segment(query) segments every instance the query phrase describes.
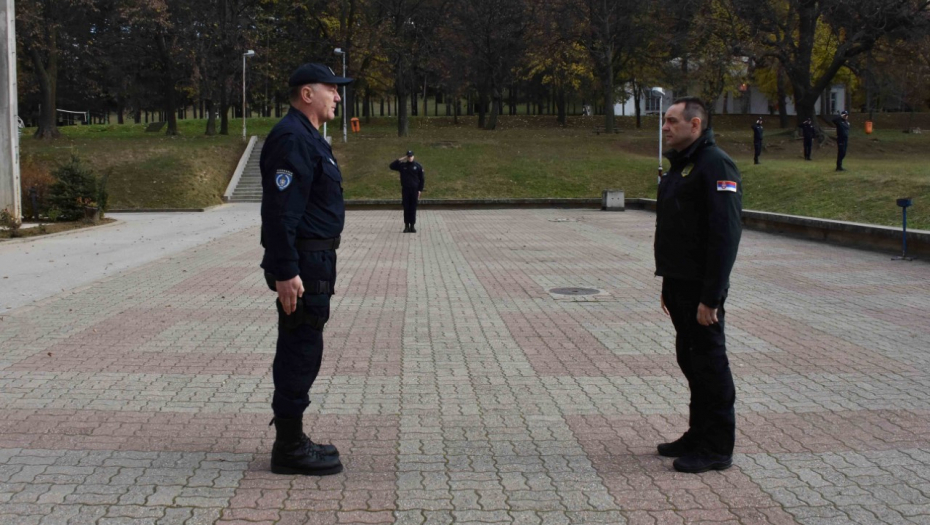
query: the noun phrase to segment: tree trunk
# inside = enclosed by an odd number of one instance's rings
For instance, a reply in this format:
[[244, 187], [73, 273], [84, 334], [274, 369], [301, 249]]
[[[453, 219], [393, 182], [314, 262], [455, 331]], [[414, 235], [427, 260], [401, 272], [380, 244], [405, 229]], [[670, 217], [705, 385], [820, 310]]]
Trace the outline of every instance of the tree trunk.
[[[641, 130], [642, 126], [641, 97], [641, 92], [639, 88], [634, 84], [634, 100], [636, 123], [636, 128]], [[661, 110], [661, 106], [659, 109], [659, 118], [662, 119]]]
[[784, 69], [780, 66], [777, 73], [777, 100], [779, 116], [779, 125], [783, 130], [789, 126], [789, 122], [786, 104], [787, 97], [786, 94]]
[[177, 120], [177, 112], [175, 107], [176, 101], [176, 91], [173, 80], [170, 75], [166, 75], [165, 84], [165, 94], [166, 98], [165, 103], [166, 104], [165, 111], [167, 116], [168, 122], [167, 128], [165, 134], [171, 136], [178, 135]]
[[556, 103], [558, 115], [557, 120], [561, 127], [565, 127], [567, 122], [566, 109], [566, 96], [564, 87], [557, 87], [556, 96]]
[[484, 128], [486, 130], [492, 130], [496, 129], [499, 114], [502, 103], [502, 98], [501, 91], [495, 87], [492, 91], [491, 108], [490, 115]]
[[427, 85], [426, 78], [424, 75], [423, 94], [422, 100], [423, 104], [423, 116], [428, 118], [428, 110], [427, 89]]
[[487, 119], [487, 105], [488, 95], [482, 92], [479, 92], [477, 104], [478, 117], [478, 127], [484, 129]]
[[216, 135], [216, 123], [215, 112], [213, 106], [213, 100], [214, 99], [210, 98], [205, 100], [206, 111], [208, 112], [207, 119], [205, 135], [210, 136]]
[[48, 60], [47, 65], [43, 63], [40, 53], [34, 46], [30, 46], [30, 56], [39, 84], [42, 103], [40, 113], [37, 130], [34, 134], [34, 138], [47, 140], [59, 138], [61, 134], [57, 127], [57, 77], [58, 51], [54, 31], [48, 30]]
[[228, 120], [229, 106], [228, 93], [225, 87], [226, 83], [221, 81], [220, 96], [220, 135], [229, 135], [229, 124]]
[[604, 98], [605, 132], [609, 134], [614, 131], [615, 124], [614, 105], [613, 101], [614, 95], [614, 89], [613, 66], [610, 57], [605, 59], [604, 76], [602, 79], [602, 84], [604, 91]]

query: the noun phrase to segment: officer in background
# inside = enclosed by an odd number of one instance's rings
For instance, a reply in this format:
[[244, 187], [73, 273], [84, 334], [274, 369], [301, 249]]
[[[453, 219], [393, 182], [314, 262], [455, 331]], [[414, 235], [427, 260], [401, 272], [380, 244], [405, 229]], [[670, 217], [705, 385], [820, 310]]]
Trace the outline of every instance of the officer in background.
[[735, 389], [726, 353], [724, 329], [725, 315], [724, 304], [728, 295], [729, 275], [734, 264], [741, 235], [741, 176], [731, 158], [716, 146], [712, 130], [706, 129], [707, 111], [702, 101], [694, 97], [684, 97], [674, 101], [665, 114], [664, 133], [672, 168], [661, 180], [658, 190], [655, 244], [656, 275], [663, 278], [660, 302], [663, 312], [670, 317], [676, 330], [676, 357], [690, 388], [689, 430], [674, 442], [658, 444], [659, 455], [678, 458], [672, 464], [677, 471], [692, 473], [726, 469], [731, 466], [735, 439]]
[[262, 178], [262, 245], [266, 248], [262, 264], [269, 287], [277, 292], [278, 336], [273, 367], [274, 391], [272, 405], [276, 435], [271, 458], [271, 472], [283, 474], [326, 475], [342, 472], [342, 464], [335, 446], [314, 443], [303, 431], [302, 416], [309, 403], [309, 391], [320, 369], [323, 351], [323, 328], [330, 316], [330, 299], [334, 291], [336, 276], [336, 252], [344, 225], [345, 213], [341, 173], [330, 146], [317, 130], [323, 123], [333, 119], [336, 105], [340, 100], [336, 86], [350, 83], [353, 79], [338, 77], [325, 65], [310, 63], [301, 66], [289, 77], [291, 109], [268, 135], [261, 153], [260, 165]]
[[763, 120], [760, 116], [752, 127], [753, 133], [754, 155], [754, 164], [760, 164], [759, 157], [761, 155], [763, 144], [763, 128], [762, 124]]
[[842, 164], [847, 151], [850, 125], [849, 120], [848, 111], [844, 110], [840, 114], [840, 116], [833, 119], [833, 122], [836, 127], [837, 155], [836, 171], [845, 171]]
[[404, 211], [404, 220], [405, 226], [404, 233], [416, 233], [415, 225], [418, 200], [425, 184], [425, 175], [422, 165], [415, 161], [414, 151], [407, 151], [406, 155], [392, 162], [389, 167], [392, 170], [400, 172], [400, 178], [402, 193], [402, 200]]
[[808, 118], [801, 123], [801, 128], [803, 140], [804, 159], [809, 161], [811, 160], [812, 144], [815, 132], [814, 127], [810, 118]]

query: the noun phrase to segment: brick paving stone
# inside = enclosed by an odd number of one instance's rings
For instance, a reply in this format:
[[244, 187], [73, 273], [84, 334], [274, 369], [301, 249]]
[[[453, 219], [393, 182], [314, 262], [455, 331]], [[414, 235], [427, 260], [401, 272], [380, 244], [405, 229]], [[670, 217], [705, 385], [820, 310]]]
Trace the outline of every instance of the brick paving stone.
[[[259, 270], [255, 230], [240, 232], [0, 316], [0, 523], [310, 524], [357, 523], [673, 524], [930, 523], [930, 266], [920, 260], [903, 266], [881, 255], [745, 231], [728, 302], [728, 344], [738, 392], [735, 468], [696, 476], [675, 473], [653, 447], [685, 430], [687, 389], [675, 364], [672, 327], [656, 308], [660, 281], [653, 276], [651, 215], [646, 212], [612, 214], [583, 210], [423, 211], [417, 235], [396, 232], [397, 212], [349, 211], [324, 361], [304, 422], [314, 440], [338, 445], [346, 471], [324, 479], [269, 474], [271, 367], [275, 336], [273, 301]], [[547, 290], [564, 286], [597, 288], [597, 296], [565, 298]]]

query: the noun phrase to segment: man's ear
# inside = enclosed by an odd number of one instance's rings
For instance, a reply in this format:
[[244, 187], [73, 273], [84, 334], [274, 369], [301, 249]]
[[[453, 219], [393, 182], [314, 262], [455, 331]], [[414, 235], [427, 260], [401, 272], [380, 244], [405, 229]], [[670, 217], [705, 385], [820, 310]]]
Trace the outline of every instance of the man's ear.
[[310, 104], [312, 100], [314, 92], [313, 88], [309, 85], [306, 85], [301, 88], [301, 98], [305, 103]]
[[701, 132], [702, 124], [702, 122], [700, 118], [696, 117], [691, 120], [691, 127], [692, 131], [696, 131], [699, 133]]

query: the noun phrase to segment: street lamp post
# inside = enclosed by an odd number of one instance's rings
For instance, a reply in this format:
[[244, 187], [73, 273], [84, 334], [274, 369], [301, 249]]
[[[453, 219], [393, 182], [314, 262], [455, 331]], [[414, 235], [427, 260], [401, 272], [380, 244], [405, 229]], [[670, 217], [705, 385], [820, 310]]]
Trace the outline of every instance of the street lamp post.
[[652, 94], [659, 97], [658, 113], [659, 127], [659, 143], [658, 166], [658, 183], [661, 183], [661, 179], [663, 174], [663, 159], [662, 155], [663, 141], [663, 120], [662, 103], [665, 93], [661, 87], [653, 87], [651, 90]]
[[[347, 143], [347, 117], [346, 94], [346, 86], [342, 85], [342, 91], [343, 135], [343, 142]], [[336, 48], [333, 54], [341, 55], [343, 68], [342, 75], [344, 78], [346, 75], [346, 53], [340, 48]]]
[[242, 136], [243, 140], [247, 140], [246, 117], [246, 62], [247, 58], [254, 57], [256, 53], [252, 50], [249, 50], [243, 54], [242, 84]]

